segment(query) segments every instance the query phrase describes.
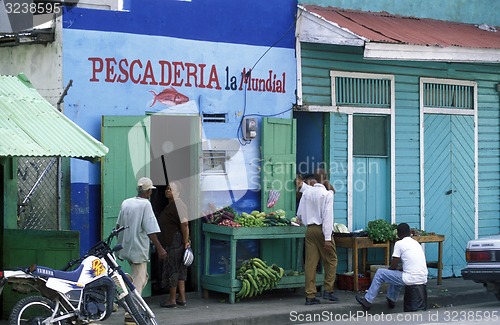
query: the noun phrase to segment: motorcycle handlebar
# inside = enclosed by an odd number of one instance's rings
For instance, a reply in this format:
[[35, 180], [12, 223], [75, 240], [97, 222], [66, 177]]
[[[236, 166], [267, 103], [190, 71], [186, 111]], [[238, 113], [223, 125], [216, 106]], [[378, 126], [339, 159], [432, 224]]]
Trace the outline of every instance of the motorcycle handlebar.
[[110, 235], [110, 237], [114, 237], [118, 235], [119, 233], [129, 227], [127, 226], [122, 226], [116, 229], [113, 229]]

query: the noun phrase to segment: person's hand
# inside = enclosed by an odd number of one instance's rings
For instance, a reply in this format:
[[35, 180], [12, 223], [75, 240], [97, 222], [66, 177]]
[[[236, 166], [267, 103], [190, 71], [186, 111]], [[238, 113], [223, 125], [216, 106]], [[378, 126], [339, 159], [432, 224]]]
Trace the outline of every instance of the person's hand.
[[332, 241], [325, 241], [324, 248], [326, 250], [332, 250], [333, 248], [333, 246]]
[[158, 249], [158, 257], [161, 259], [165, 259], [167, 256], [167, 252], [163, 247], [160, 247], [159, 251]]
[[190, 248], [190, 242], [188, 242], [184, 244], [186, 250], [189, 246]]

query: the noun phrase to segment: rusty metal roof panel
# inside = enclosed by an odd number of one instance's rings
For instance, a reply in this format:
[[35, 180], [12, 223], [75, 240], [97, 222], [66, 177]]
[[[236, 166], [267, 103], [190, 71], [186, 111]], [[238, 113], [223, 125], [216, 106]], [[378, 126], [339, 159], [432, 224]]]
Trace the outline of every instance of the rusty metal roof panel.
[[484, 25], [480, 26], [462, 23], [402, 16], [395, 15], [384, 12], [369, 12], [341, 9], [333, 7], [323, 7], [312, 5], [303, 5], [306, 10], [342, 27], [372, 42], [429, 46], [437, 46], [444, 47], [453, 46], [469, 48], [500, 49], [500, 27], [488, 26]]
[[57, 110], [37, 92], [23, 75], [17, 76], [9, 76], [1, 75], [0, 80], [0, 156], [53, 156], [81, 158], [93, 161], [106, 155], [108, 148], [91, 136], [63, 114]]

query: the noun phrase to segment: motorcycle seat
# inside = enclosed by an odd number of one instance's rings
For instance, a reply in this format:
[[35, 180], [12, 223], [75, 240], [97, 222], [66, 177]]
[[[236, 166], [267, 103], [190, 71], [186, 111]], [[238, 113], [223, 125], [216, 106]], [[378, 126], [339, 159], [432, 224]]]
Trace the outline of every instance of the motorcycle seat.
[[78, 268], [72, 271], [65, 271], [55, 270], [50, 268], [37, 266], [35, 270], [31, 272], [33, 273], [33, 274], [44, 278], [53, 277], [65, 280], [74, 282], [78, 281], [78, 280], [83, 269], [83, 264], [81, 264]]

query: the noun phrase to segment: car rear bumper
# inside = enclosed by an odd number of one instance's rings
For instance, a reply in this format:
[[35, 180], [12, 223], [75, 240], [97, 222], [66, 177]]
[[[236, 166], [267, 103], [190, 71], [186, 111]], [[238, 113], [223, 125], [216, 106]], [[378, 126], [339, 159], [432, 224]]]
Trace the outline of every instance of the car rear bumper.
[[486, 283], [487, 282], [493, 282], [500, 283], [500, 266], [493, 268], [487, 268], [467, 267], [461, 270], [462, 277], [466, 280], [473, 280], [473, 281]]

